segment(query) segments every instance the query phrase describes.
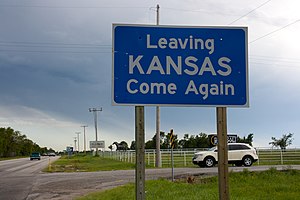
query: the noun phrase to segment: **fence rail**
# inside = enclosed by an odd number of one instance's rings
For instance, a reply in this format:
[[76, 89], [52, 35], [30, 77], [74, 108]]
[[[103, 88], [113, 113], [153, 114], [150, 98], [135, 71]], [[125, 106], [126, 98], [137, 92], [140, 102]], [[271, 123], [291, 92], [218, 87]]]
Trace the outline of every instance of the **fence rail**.
[[[290, 149], [283, 151], [280, 149], [276, 149], [256, 148], [258, 157], [258, 161], [254, 164], [259, 165], [267, 165], [272, 164], [270, 165], [285, 164], [300, 164], [300, 148]], [[195, 165], [192, 162], [192, 158], [196, 152], [204, 149], [196, 149], [192, 150], [187, 149], [187, 150], [173, 150], [174, 160], [174, 167], [190, 167]], [[100, 156], [117, 160], [131, 163], [135, 163], [135, 151], [104, 151], [100, 152]], [[171, 167], [171, 150], [161, 150], [161, 161], [162, 167]], [[156, 151], [154, 150], [145, 150], [145, 163], [149, 166], [155, 167], [155, 163]]]

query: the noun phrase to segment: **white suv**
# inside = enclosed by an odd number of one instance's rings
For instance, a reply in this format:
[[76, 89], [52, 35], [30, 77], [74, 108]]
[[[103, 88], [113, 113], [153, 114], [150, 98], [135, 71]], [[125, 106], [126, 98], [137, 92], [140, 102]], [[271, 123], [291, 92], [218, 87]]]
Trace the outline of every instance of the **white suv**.
[[[256, 151], [253, 147], [247, 144], [243, 143], [229, 143], [228, 146], [228, 163], [230, 164], [234, 164], [237, 166], [241, 166], [243, 165], [248, 167], [258, 160], [258, 155], [257, 157]], [[207, 151], [203, 151], [195, 153], [193, 159], [192, 157], [192, 162], [196, 165], [210, 167], [214, 166], [218, 161], [218, 157], [217, 146], [213, 147]]]

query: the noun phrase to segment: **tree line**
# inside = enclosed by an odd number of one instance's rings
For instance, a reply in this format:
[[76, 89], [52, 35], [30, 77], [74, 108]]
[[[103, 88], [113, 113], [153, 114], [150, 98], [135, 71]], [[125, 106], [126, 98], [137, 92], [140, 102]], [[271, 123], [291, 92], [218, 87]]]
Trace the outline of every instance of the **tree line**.
[[[207, 148], [211, 147], [211, 145], [209, 139], [209, 135], [201, 132], [202, 133], [200, 133], [196, 135], [184, 134], [184, 137], [181, 139], [178, 138], [178, 135], [175, 134], [174, 147], [175, 149], [194, 148]], [[170, 133], [160, 132], [160, 148], [163, 149], [169, 149], [170, 147]], [[125, 141], [121, 141], [120, 143], [115, 142], [112, 144], [116, 144], [117, 150], [135, 150], [135, 141], [132, 141], [130, 147]], [[250, 133], [245, 137], [237, 137], [237, 142], [243, 143], [247, 143], [251, 145], [252, 145], [254, 133]], [[155, 149], [156, 147], [156, 134], [154, 134], [154, 136], [149, 140], [145, 143], [145, 149]], [[111, 144], [108, 148], [112, 150], [112, 145]]]
[[7, 128], [0, 128], [0, 157], [7, 157], [24, 156], [28, 156], [33, 152], [39, 152], [43, 154], [54, 150], [48, 150], [47, 147], [42, 148], [31, 140], [27, 138], [27, 136], [20, 133], [20, 131], [16, 131], [9, 127]]
[[[209, 136], [205, 133], [201, 133], [197, 135], [194, 135], [184, 134], [184, 137], [182, 139], [178, 139], [178, 135], [173, 135], [175, 136], [174, 147], [175, 149], [192, 148], [206, 148], [211, 147], [211, 145], [209, 140]], [[291, 145], [294, 138], [293, 137], [294, 133], [289, 133], [287, 134], [283, 134], [281, 138], [279, 138], [271, 137], [272, 142], [269, 142], [269, 144], [284, 151], [286, 150], [287, 146]], [[160, 132], [160, 148], [163, 149], [169, 149], [170, 147], [170, 133]], [[130, 147], [128, 145], [125, 141], [123, 141], [119, 143], [115, 142], [113, 143], [117, 146], [117, 150], [135, 150], [135, 141], [132, 141]], [[246, 143], [251, 145], [252, 146], [254, 134], [252, 133], [251, 133], [246, 136], [242, 137], [237, 136], [237, 142], [240, 143]], [[156, 149], [156, 135], [155, 133], [151, 140], [148, 140], [145, 144], [145, 149]], [[112, 144], [108, 147], [112, 150]]]

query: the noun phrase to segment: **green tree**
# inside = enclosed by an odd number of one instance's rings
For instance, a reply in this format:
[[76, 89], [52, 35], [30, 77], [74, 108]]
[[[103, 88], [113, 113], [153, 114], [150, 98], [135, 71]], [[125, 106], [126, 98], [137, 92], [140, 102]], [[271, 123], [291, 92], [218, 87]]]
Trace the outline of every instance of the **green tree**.
[[289, 134], [283, 134], [282, 138], [277, 139], [274, 137], [270, 138], [274, 141], [271, 141], [269, 144], [273, 145], [271, 146], [279, 147], [284, 151], [285, 151], [287, 146], [291, 145], [293, 140], [293, 134], [291, 133], [287, 133]]
[[208, 148], [209, 146], [209, 142], [208, 135], [204, 133], [201, 133], [197, 135], [196, 138], [196, 147], [199, 148]]
[[249, 133], [247, 137], [243, 136], [245, 137], [241, 138], [238, 136], [237, 138], [237, 142], [242, 143], [246, 143], [252, 146], [254, 134], [253, 133]]
[[16, 145], [14, 139], [14, 130], [9, 127], [7, 128], [1, 128], [1, 132], [0, 137], [2, 139], [1, 146], [1, 153], [2, 157], [16, 156], [15, 155], [15, 147]]
[[48, 153], [55, 153], [55, 149], [54, 151], [51, 147], [48, 151]]
[[22, 143], [21, 150], [21, 156], [25, 156], [30, 154], [32, 152], [33, 142], [30, 140], [26, 138], [25, 138]]
[[117, 149], [116, 150], [118, 151], [123, 150], [121, 151], [125, 151], [129, 149], [128, 146], [127, 142], [125, 141], [121, 141], [120, 143], [116, 142], [112, 143], [115, 145], [116, 145]]
[[[145, 149], [156, 149], [156, 135], [155, 133], [151, 140], [148, 140], [145, 144]], [[165, 132], [160, 131], [160, 144], [162, 147], [162, 144], [165, 138]]]
[[208, 148], [209, 146], [209, 142], [208, 135], [204, 133], [201, 133], [195, 136], [195, 135], [188, 136], [190, 135], [188, 134], [184, 134], [184, 138], [179, 141], [179, 146], [182, 148]]
[[[42, 149], [41, 147], [39, 152], [43, 155], [44, 154], [48, 154], [48, 148], [47, 147], [43, 147]], [[33, 150], [32, 149], [32, 151], [33, 151]]]
[[134, 141], [132, 141], [130, 146], [130, 150], [135, 150], [136, 148], [136, 142]]
[[189, 138], [189, 134], [184, 134], [184, 135], [183, 139], [179, 140], [179, 143], [178, 144], [180, 148], [188, 148], [186, 146], [188, 145], [187, 142]]
[[42, 148], [40, 148], [37, 144], [33, 142], [24, 135], [19, 131], [15, 131], [11, 128], [10, 127], [6, 128], [0, 128], [0, 157], [22, 156], [27, 156], [32, 152], [36, 151], [37, 152], [41, 152], [42, 154]]
[[124, 150], [128, 150], [128, 148], [129, 150], [128, 145], [126, 141], [122, 141], [118, 144], [121, 145], [123, 151]]
[[156, 147], [155, 138], [153, 139], [152, 137], [152, 139], [147, 141], [145, 144], [145, 149], [155, 149]]

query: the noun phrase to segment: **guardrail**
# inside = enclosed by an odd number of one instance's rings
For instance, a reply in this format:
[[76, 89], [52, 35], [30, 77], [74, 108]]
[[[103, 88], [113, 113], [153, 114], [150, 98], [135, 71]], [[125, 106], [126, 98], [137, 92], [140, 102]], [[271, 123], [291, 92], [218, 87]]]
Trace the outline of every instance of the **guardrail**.
[[[290, 149], [286, 149], [284, 152], [280, 149], [260, 148], [256, 148], [258, 157], [259, 158], [255, 165], [267, 165], [300, 164], [300, 148]], [[181, 149], [173, 149], [174, 161], [174, 167], [190, 167], [195, 165], [192, 162], [192, 158], [195, 153], [200, 150], [205, 150], [203, 149], [192, 149], [194, 150], [188, 149], [185, 150]], [[125, 162], [135, 163], [135, 151], [130, 150], [128, 151], [104, 151], [99, 153], [100, 156], [108, 158], [114, 159]], [[171, 150], [161, 150], [161, 167], [171, 167]], [[145, 163], [149, 166], [155, 167], [155, 163], [156, 151], [154, 150], [145, 150]]]

